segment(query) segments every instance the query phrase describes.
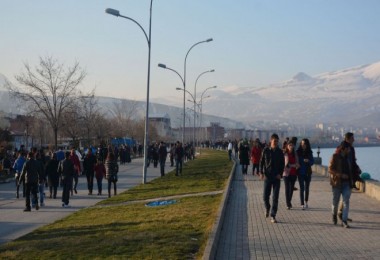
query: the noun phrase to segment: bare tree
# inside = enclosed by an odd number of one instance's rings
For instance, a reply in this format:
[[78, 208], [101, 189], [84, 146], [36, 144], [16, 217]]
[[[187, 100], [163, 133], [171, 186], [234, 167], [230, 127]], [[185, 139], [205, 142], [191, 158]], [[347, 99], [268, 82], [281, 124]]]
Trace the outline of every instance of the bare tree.
[[61, 125], [62, 131], [64, 135], [71, 138], [72, 140], [73, 145], [77, 147], [79, 143], [79, 139], [83, 131], [82, 131], [80, 122], [81, 120], [81, 115], [79, 105], [77, 102], [75, 102], [62, 113], [62, 121]]
[[137, 111], [138, 105], [137, 101], [123, 100], [119, 101], [121, 102], [115, 102], [113, 103], [113, 107], [111, 110], [113, 116], [116, 120], [116, 124], [114, 130], [114, 135], [118, 137], [124, 137], [130, 135], [131, 135], [132, 129], [133, 120], [135, 119]]
[[58, 132], [61, 125], [62, 115], [65, 110], [71, 105], [74, 100], [80, 96], [77, 87], [84, 79], [87, 73], [80, 67], [78, 62], [75, 62], [73, 66], [66, 68], [53, 57], [49, 56], [44, 58], [40, 57], [39, 65], [32, 69], [27, 62], [24, 66], [25, 71], [15, 76], [18, 83], [23, 86], [22, 88], [13, 85], [9, 82], [5, 84], [11, 95], [17, 99], [20, 99], [27, 104], [31, 104], [34, 108], [35, 112], [42, 114], [47, 120], [54, 132], [55, 148], [58, 146]]
[[89, 95], [85, 96], [82, 96], [80, 100], [81, 106], [80, 104], [81, 110], [81, 119], [82, 125], [86, 135], [87, 143], [89, 146], [91, 143], [91, 136], [94, 132], [95, 126], [96, 128], [97, 121], [100, 117], [100, 109], [98, 105], [98, 101], [95, 95], [93, 90]]

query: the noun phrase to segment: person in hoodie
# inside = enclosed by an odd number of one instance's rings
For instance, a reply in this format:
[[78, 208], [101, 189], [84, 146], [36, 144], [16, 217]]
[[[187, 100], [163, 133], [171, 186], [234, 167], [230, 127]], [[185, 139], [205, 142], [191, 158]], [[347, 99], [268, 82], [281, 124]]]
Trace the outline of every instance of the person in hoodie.
[[[263, 197], [265, 205], [265, 218], [271, 216], [271, 223], [277, 223], [276, 216], [278, 208], [278, 203], [279, 195], [281, 180], [285, 165], [285, 161], [283, 151], [278, 147], [279, 139], [278, 135], [274, 133], [271, 136], [270, 143], [269, 147], [264, 148], [260, 162], [260, 175], [264, 182]], [[270, 201], [270, 197], [273, 189], [272, 204], [271, 206]]]
[[24, 180], [20, 182], [20, 178], [24, 164], [25, 164], [26, 160], [25, 156], [26, 156], [25, 152], [23, 151], [19, 151], [18, 154], [18, 156], [14, 163], [13, 168], [15, 171], [16, 192], [16, 198], [19, 198], [19, 190], [21, 183], [23, 186], [23, 197], [25, 197], [25, 184]]

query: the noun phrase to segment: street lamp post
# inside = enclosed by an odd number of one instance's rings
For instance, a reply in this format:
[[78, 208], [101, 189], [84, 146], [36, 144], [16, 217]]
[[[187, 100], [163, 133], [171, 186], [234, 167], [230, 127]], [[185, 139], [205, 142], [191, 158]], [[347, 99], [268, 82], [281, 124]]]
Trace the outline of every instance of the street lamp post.
[[[214, 86], [207, 88], [203, 91], [201, 95], [200, 102], [199, 101], [200, 105], [200, 129], [202, 126], [202, 118], [203, 114], [202, 113], [203, 105], [202, 101], [203, 102], [204, 95], [209, 89], [213, 89], [218, 87], [217, 86]], [[199, 149], [199, 153], [201, 154], [201, 149]], [[210, 97], [208, 96], [204, 98]]]
[[144, 184], [146, 183], [147, 173], [147, 159], [148, 151], [149, 123], [149, 102], [150, 80], [150, 74], [151, 52], [151, 36], [152, 14], [152, 6], [153, 0], [151, 0], [150, 3], [150, 11], [149, 26], [149, 30], [148, 35], [142, 26], [135, 20], [129, 17], [121, 15], [119, 11], [114, 9], [108, 8], [104, 11], [108, 14], [109, 14], [113, 15], [117, 17], [121, 17], [129, 20], [135, 23], [143, 32], [146, 38], [148, 46], [148, 58], [147, 81], [147, 86], [146, 107], [145, 120], [144, 147], [144, 151], [143, 174], [143, 178], [142, 183]]
[[200, 77], [205, 74], [208, 73], [215, 72], [215, 70], [213, 69], [202, 72], [202, 73], [199, 74], [195, 82], [194, 89], [194, 93], [193, 97], [194, 101], [194, 118], [193, 135], [193, 143], [195, 151], [196, 151], [195, 137], [196, 121], [196, 91], [197, 83]]
[[[183, 85], [183, 89], [187, 90], [186, 89], [186, 70], [187, 58], [191, 50], [196, 46], [202, 43], [205, 43], [213, 41], [212, 37], [208, 39], [203, 41], [200, 41], [192, 45], [187, 52], [185, 57], [184, 64], [184, 72], [183, 77], [176, 71], [167, 67], [165, 64], [158, 64], [159, 67], [166, 69], [168, 69], [174, 72], [181, 78]], [[184, 143], [185, 135], [185, 109], [186, 103], [185, 105], [186, 99], [186, 93], [184, 90], [183, 107], [183, 126], [182, 139], [182, 143]]]

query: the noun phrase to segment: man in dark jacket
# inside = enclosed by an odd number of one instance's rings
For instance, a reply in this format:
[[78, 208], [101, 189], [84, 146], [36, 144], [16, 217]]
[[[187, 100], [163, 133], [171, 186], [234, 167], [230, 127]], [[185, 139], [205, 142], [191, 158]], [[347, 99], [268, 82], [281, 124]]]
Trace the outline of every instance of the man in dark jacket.
[[31, 206], [30, 204], [31, 200], [31, 196], [30, 196], [32, 193], [32, 200], [36, 202], [35, 207], [36, 211], [37, 210], [39, 209], [37, 193], [38, 191], [38, 185], [39, 177], [44, 173], [38, 172], [40, 171], [40, 167], [39, 166], [34, 158], [34, 153], [29, 151], [28, 155], [27, 160], [23, 167], [19, 182], [19, 186], [21, 184], [23, 180], [25, 180], [26, 190], [26, 194], [25, 198], [26, 206], [24, 210], [25, 211], [31, 211]]
[[328, 170], [330, 174], [330, 183], [332, 187], [333, 196], [332, 205], [332, 218], [335, 225], [337, 224], [337, 218], [338, 206], [341, 195], [343, 202], [342, 223], [342, 227], [348, 228], [349, 226], [347, 222], [348, 218], [350, 197], [351, 196], [352, 182], [353, 176], [349, 160], [350, 146], [347, 142], [342, 142], [338, 147], [336, 153], [332, 157], [329, 166]]
[[165, 174], [165, 166], [167, 155], [167, 148], [164, 142], [161, 141], [159, 147], [158, 152], [160, 167], [161, 176], [164, 176]]
[[65, 155], [65, 159], [61, 161], [58, 168], [58, 172], [60, 173], [62, 181], [63, 186], [62, 197], [62, 207], [69, 207], [69, 203], [70, 191], [72, 187], [72, 183], [73, 177], [75, 173], [74, 166], [73, 162], [70, 159], [70, 152], [66, 152]]
[[[266, 209], [265, 216], [269, 218], [269, 213], [271, 216], [271, 223], [277, 223], [276, 216], [277, 211], [278, 207], [278, 203], [281, 180], [285, 165], [284, 156], [282, 150], [278, 147], [279, 139], [278, 134], [272, 134], [270, 142], [270, 147], [264, 148], [260, 162], [260, 175], [263, 180], [264, 178], [264, 190], [263, 197]], [[272, 204], [272, 208], [269, 202], [270, 197], [272, 188], [273, 189]]]
[[182, 167], [184, 156], [184, 148], [182, 147], [182, 143], [181, 143], [178, 141], [177, 141], [175, 150], [175, 154], [176, 167], [176, 171], [175, 175], [178, 176], [180, 174], [182, 174]]
[[87, 154], [85, 157], [83, 162], [83, 166], [85, 174], [86, 174], [87, 180], [88, 191], [89, 191], [88, 195], [92, 195], [93, 188], [94, 172], [96, 161], [96, 157], [92, 154], [92, 150], [90, 149], [89, 148]]

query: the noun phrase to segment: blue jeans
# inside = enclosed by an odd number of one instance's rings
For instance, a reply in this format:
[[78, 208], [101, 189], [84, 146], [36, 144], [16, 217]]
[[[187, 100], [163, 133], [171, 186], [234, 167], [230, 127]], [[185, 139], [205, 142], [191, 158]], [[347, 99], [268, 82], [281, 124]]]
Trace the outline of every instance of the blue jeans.
[[180, 160], [176, 160], [176, 174], [174, 175], [178, 176], [179, 173], [182, 174], [182, 159], [178, 159]]
[[340, 196], [342, 195], [343, 202], [342, 221], [347, 221], [348, 217], [349, 209], [349, 202], [351, 194], [351, 187], [349, 183], [350, 182], [344, 182], [340, 185], [342, 186], [334, 187], [332, 189], [333, 194], [332, 207], [332, 213], [333, 215], [337, 215]]
[[301, 205], [304, 205], [306, 200], [306, 204], [308, 202], [309, 198], [309, 191], [311, 179], [311, 175], [299, 175], [298, 178], [299, 183], [300, 187], [300, 199]]
[[166, 157], [165, 159], [161, 159], [160, 162], [160, 170], [161, 176], [164, 176], [165, 174], [165, 169]]
[[[265, 178], [264, 183], [264, 189], [263, 196], [265, 207], [267, 212], [271, 211], [270, 213], [271, 217], [275, 217], [277, 212], [278, 206], [279, 193], [280, 189], [280, 185], [281, 183], [279, 179], [270, 180]], [[269, 202], [270, 197], [272, 189], [273, 189], [272, 203], [272, 208]]]
[[38, 188], [39, 194], [40, 204], [42, 205], [44, 202], [44, 189], [45, 183], [40, 183], [42, 184], [38, 184]]

